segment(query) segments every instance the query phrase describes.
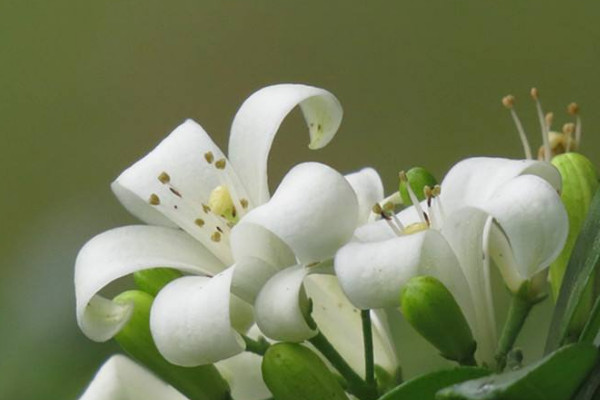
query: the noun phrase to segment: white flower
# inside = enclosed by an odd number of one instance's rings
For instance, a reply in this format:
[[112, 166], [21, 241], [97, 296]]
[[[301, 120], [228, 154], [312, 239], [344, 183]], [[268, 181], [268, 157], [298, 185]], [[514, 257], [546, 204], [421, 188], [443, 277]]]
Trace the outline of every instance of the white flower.
[[115, 355], [108, 359], [99, 370], [79, 400], [187, 400], [187, 398], [173, 388], [162, 381], [149, 371], [122, 355]]
[[401, 288], [412, 277], [418, 275], [432, 275], [441, 280], [455, 296], [470, 324], [478, 344], [478, 358], [493, 364], [496, 330], [490, 285], [489, 264], [491, 259], [497, 264], [508, 286], [514, 291], [524, 282], [546, 267], [560, 253], [568, 231], [567, 216], [556, 190], [560, 190], [560, 174], [548, 163], [533, 161], [517, 161], [494, 158], [471, 158], [458, 163], [448, 173], [441, 185], [441, 195], [403, 211], [390, 221], [381, 220], [357, 229], [354, 240], [339, 251], [335, 259], [335, 270], [344, 291], [354, 305], [360, 308], [380, 308], [399, 305]]
[[[346, 178], [327, 166], [316, 163], [301, 164], [290, 170], [270, 200], [267, 182], [267, 160], [272, 141], [284, 117], [298, 104], [302, 110], [310, 132], [310, 148], [321, 148], [332, 139], [341, 122], [342, 110], [336, 98], [326, 90], [300, 85], [283, 84], [264, 88], [248, 98], [237, 113], [232, 126], [227, 159], [198, 123], [188, 120], [177, 128], [150, 153], [121, 174], [112, 185], [113, 191], [128, 210], [149, 225], [117, 228], [96, 236], [81, 249], [76, 262], [75, 280], [78, 323], [85, 334], [93, 340], [104, 341], [114, 336], [127, 321], [131, 311], [129, 306], [116, 304], [98, 293], [113, 280], [143, 269], [168, 266], [179, 269], [191, 275], [175, 280], [161, 290], [154, 302], [151, 314], [152, 334], [161, 353], [172, 363], [187, 366], [211, 363], [239, 354], [246, 347], [239, 332], [245, 332], [253, 321], [252, 304], [265, 283], [279, 271], [308, 270], [305, 265], [331, 258], [339, 247], [348, 241], [359, 222], [366, 221], [372, 204], [382, 198], [383, 190], [379, 177], [372, 169], [366, 169]], [[356, 354], [355, 344], [344, 344], [358, 335], [360, 340], [360, 320], [331, 276], [307, 277], [307, 293], [319, 306], [313, 314], [322, 329], [341, 340], [342, 353]], [[305, 299], [301, 281], [296, 292], [295, 302], [288, 297], [289, 306], [267, 312], [281, 317], [279, 326], [287, 327], [286, 310], [294, 315]], [[258, 324], [269, 332], [272, 321], [257, 307]], [[346, 339], [342, 330], [351, 324], [358, 333]], [[360, 371], [363, 359], [351, 363]], [[386, 354], [377, 342], [378, 354]]]

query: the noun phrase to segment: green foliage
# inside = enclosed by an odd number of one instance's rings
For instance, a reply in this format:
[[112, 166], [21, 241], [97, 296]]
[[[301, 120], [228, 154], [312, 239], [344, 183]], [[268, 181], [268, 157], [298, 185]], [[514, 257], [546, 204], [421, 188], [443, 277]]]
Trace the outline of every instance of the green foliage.
[[546, 344], [546, 353], [554, 350], [567, 341], [573, 341], [573, 322], [577, 316], [577, 312], [582, 301], [587, 301], [587, 288], [593, 283], [600, 260], [600, 191], [597, 191], [592, 201], [588, 214], [574, 248], [565, 273], [553, 317]]
[[263, 378], [267, 386], [277, 400], [349, 400], [336, 377], [316, 354], [304, 346], [294, 343], [279, 343], [270, 347], [263, 358], [262, 367]]
[[149, 325], [150, 311], [154, 298], [146, 292], [135, 290], [131, 290], [122, 293], [115, 297], [114, 301], [125, 304], [133, 304], [133, 311], [130, 320], [115, 337], [120, 346], [131, 356], [178, 390], [191, 400], [227, 400], [231, 399], [228, 385], [213, 365], [209, 365], [187, 368], [174, 365], [165, 360], [159, 352], [152, 338]]
[[438, 371], [420, 376], [404, 383], [382, 396], [379, 400], [434, 400], [436, 392], [448, 386], [489, 375], [491, 371], [482, 368], [472, 367], [459, 367], [454, 369]]
[[580, 343], [566, 346], [547, 356], [543, 359], [522, 369], [469, 381], [441, 390], [436, 396], [436, 400], [566, 400], [571, 398], [598, 360], [598, 349], [592, 345]]

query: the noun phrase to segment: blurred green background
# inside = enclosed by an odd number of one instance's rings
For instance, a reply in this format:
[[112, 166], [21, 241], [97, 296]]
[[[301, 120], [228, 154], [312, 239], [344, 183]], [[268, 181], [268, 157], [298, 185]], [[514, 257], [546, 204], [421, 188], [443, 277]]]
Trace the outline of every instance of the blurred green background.
[[565, 104], [576, 99], [581, 105], [584, 128], [583, 152], [598, 164], [600, 116], [600, 67], [600, 3], [589, 1], [423, 1], [419, 2], [341, 1], [271, 1], [223, 2], [138, 0], [74, 1], [0, 0], [0, 133], [2, 137], [0, 165], [4, 187], [0, 200], [0, 399], [75, 399], [105, 356], [116, 349], [113, 344], [95, 344], [79, 333], [74, 316], [73, 263], [78, 250], [86, 240], [106, 229], [135, 222], [113, 197], [108, 185], [123, 169], [143, 155], [185, 118], [195, 118], [225, 149], [230, 124], [238, 106], [253, 90], [276, 82], [302, 82], [326, 88], [338, 96], [346, 112], [339, 136], [325, 149], [314, 153], [307, 149], [308, 138], [298, 113], [285, 122], [271, 155], [270, 176], [273, 186], [291, 165], [307, 159], [323, 161], [345, 172], [370, 164], [379, 170], [389, 190], [395, 188], [397, 171], [417, 164], [427, 166], [440, 177], [455, 161], [470, 155], [522, 156], [520, 143], [507, 111], [499, 104], [503, 94], [516, 94], [518, 107], [532, 143], [541, 144], [536, 117], [527, 93], [532, 85], [539, 87], [545, 109], [555, 111], [558, 124], [566, 123]]

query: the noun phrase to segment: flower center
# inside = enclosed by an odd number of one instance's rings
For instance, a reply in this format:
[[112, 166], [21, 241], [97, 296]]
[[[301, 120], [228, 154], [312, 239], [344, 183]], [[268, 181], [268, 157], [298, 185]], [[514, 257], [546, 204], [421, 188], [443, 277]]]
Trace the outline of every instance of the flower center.
[[208, 205], [213, 213], [224, 218], [229, 222], [233, 224], [237, 223], [239, 219], [236, 208], [231, 197], [231, 195], [227, 187], [223, 185], [220, 185], [213, 189], [209, 196]]

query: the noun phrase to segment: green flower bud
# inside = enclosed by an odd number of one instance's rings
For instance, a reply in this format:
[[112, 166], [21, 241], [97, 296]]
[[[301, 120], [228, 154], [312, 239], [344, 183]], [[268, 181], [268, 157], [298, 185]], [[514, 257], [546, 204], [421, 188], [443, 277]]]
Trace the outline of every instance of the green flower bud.
[[440, 281], [430, 276], [419, 276], [410, 279], [403, 289], [401, 295], [401, 305], [403, 314], [406, 319], [420, 334], [440, 351], [443, 357], [460, 363], [464, 365], [475, 365], [474, 354], [476, 347], [476, 343], [473, 338], [470, 328], [459, 306], [450, 292]]
[[413, 167], [405, 173], [406, 179], [400, 178], [399, 192], [404, 205], [413, 205], [409, 195], [407, 187], [407, 182], [410, 183], [410, 187], [419, 201], [423, 201], [425, 198], [424, 190], [426, 186], [433, 188], [437, 185], [437, 181], [433, 175], [425, 169], [421, 167]]
[[191, 400], [231, 400], [228, 384], [213, 365], [208, 365], [190, 368], [176, 366], [165, 360], [159, 352], [151, 336], [149, 320], [151, 306], [154, 298], [147, 293], [137, 290], [132, 290], [121, 293], [114, 298], [115, 302], [134, 305], [131, 318], [115, 337], [120, 346], [131, 356], [174, 387]]
[[570, 152], [555, 156], [552, 160], [552, 164], [559, 170], [563, 182], [562, 186], [561, 199], [567, 211], [569, 222], [569, 234], [565, 245], [560, 255], [550, 266], [550, 280], [554, 299], [558, 298], [558, 295], [564, 273], [576, 240], [588, 212], [592, 198], [598, 188], [598, 174], [593, 164], [584, 156], [578, 153]]
[[263, 379], [269, 389], [277, 400], [349, 400], [334, 375], [317, 355], [309, 349], [299, 344], [293, 343], [279, 343], [271, 346], [264, 355], [262, 366]]
[[161, 289], [173, 280], [184, 275], [178, 270], [171, 268], [152, 268], [154, 269], [149, 269], [138, 271], [133, 274], [134, 280], [139, 289], [155, 297]]

